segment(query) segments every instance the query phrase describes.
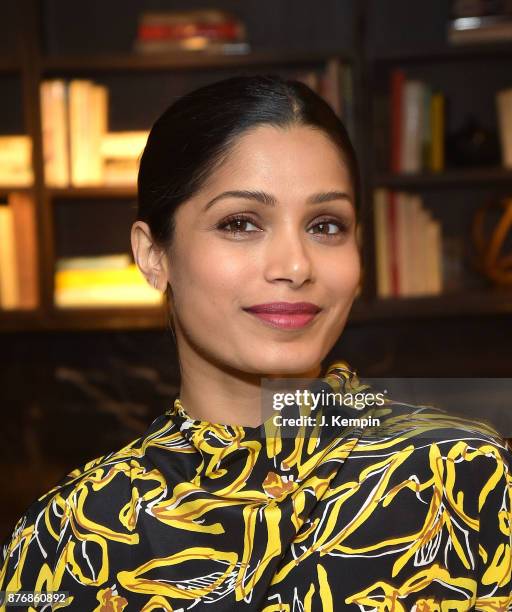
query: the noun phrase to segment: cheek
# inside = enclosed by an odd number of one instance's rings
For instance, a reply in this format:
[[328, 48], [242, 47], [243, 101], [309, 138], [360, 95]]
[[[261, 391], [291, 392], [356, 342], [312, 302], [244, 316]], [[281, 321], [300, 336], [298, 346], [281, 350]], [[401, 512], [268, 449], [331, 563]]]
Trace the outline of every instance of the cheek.
[[360, 258], [357, 249], [351, 249], [335, 258], [330, 257], [322, 268], [322, 275], [323, 281], [329, 292], [334, 297], [351, 297], [360, 280], [361, 269]]
[[225, 315], [225, 307], [239, 300], [241, 288], [247, 285], [252, 273], [250, 261], [227, 249], [208, 249], [206, 243], [203, 249], [192, 250], [179, 266], [179, 273], [176, 278], [178, 289], [176, 293], [177, 305], [188, 311], [208, 311], [208, 317]]

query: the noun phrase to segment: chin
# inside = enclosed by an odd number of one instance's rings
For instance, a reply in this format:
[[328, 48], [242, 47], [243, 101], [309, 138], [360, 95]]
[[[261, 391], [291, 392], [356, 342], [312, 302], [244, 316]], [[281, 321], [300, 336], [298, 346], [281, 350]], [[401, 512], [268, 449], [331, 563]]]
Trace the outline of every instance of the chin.
[[296, 351], [288, 355], [280, 355], [275, 358], [271, 358], [267, 355], [261, 358], [258, 363], [257, 368], [264, 376], [267, 375], [279, 377], [305, 377], [318, 369], [321, 363], [321, 359], [312, 359], [311, 353], [308, 359], [298, 358]]

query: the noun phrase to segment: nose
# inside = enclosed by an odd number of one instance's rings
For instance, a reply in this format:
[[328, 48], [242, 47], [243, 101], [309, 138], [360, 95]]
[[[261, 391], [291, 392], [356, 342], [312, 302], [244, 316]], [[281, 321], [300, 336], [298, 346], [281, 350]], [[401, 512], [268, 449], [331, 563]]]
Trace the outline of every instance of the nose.
[[313, 268], [312, 255], [309, 248], [307, 236], [303, 235], [296, 229], [289, 227], [281, 231], [276, 231], [272, 238], [267, 244], [268, 248], [266, 253], [265, 276], [269, 282], [282, 281], [286, 281], [291, 284], [294, 288], [302, 286], [306, 282], [312, 280]]

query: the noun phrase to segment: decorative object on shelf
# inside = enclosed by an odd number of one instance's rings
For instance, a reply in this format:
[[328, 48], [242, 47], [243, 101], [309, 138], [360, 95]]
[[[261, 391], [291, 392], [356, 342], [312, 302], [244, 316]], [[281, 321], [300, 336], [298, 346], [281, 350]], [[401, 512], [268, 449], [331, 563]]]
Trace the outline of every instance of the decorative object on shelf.
[[[506, 197], [498, 200], [492, 199], [477, 210], [473, 219], [472, 234], [477, 253], [475, 264], [476, 269], [497, 285], [512, 285], [512, 197]], [[489, 224], [487, 220], [490, 213], [498, 211], [498, 219], [489, 233], [485, 228]], [[505, 253], [507, 248], [509, 252]]]
[[163, 12], [143, 12], [140, 18], [134, 49], [138, 53], [208, 52], [222, 54], [242, 54], [250, 52], [250, 47], [247, 41], [246, 28], [242, 21], [229, 12], [217, 9], [200, 9], [186, 11], [174, 10]]
[[501, 163], [501, 156], [499, 140], [497, 133], [484, 127], [476, 118], [473, 114], [469, 114], [466, 118], [463, 124], [458, 130], [447, 135], [446, 144], [446, 154], [448, 166], [458, 167], [491, 166], [499, 166]]
[[512, 3], [508, 0], [452, 0], [452, 6], [448, 28], [448, 42], [455, 45], [459, 44], [494, 43], [512, 40]]

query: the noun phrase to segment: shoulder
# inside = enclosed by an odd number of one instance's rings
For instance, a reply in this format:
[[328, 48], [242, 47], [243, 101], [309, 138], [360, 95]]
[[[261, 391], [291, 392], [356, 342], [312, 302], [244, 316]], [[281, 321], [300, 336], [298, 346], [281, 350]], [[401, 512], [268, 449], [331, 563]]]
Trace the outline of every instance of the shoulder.
[[118, 508], [131, 499], [133, 473], [140, 465], [136, 458], [143, 458], [148, 437], [163, 426], [163, 417], [158, 417], [141, 437], [135, 439], [120, 449], [95, 458], [69, 472], [51, 489], [43, 494], [31, 504], [17, 521], [10, 536], [3, 543], [0, 560], [0, 590], [32, 590], [34, 585], [50, 579], [66, 532], [81, 518], [86, 505], [88, 516], [108, 514], [112, 508]]
[[380, 458], [388, 458], [409, 471], [413, 466], [423, 473], [430, 473], [443, 480], [446, 486], [456, 476], [466, 481], [466, 488], [471, 487], [475, 490], [484, 486], [496, 477], [497, 471], [502, 474], [502, 482], [512, 487], [511, 475], [512, 471], [512, 451], [509, 443], [487, 421], [470, 419], [462, 415], [431, 406], [391, 402], [372, 410], [372, 417], [379, 423], [366, 429], [354, 449], [356, 455], [371, 457], [372, 462]]

